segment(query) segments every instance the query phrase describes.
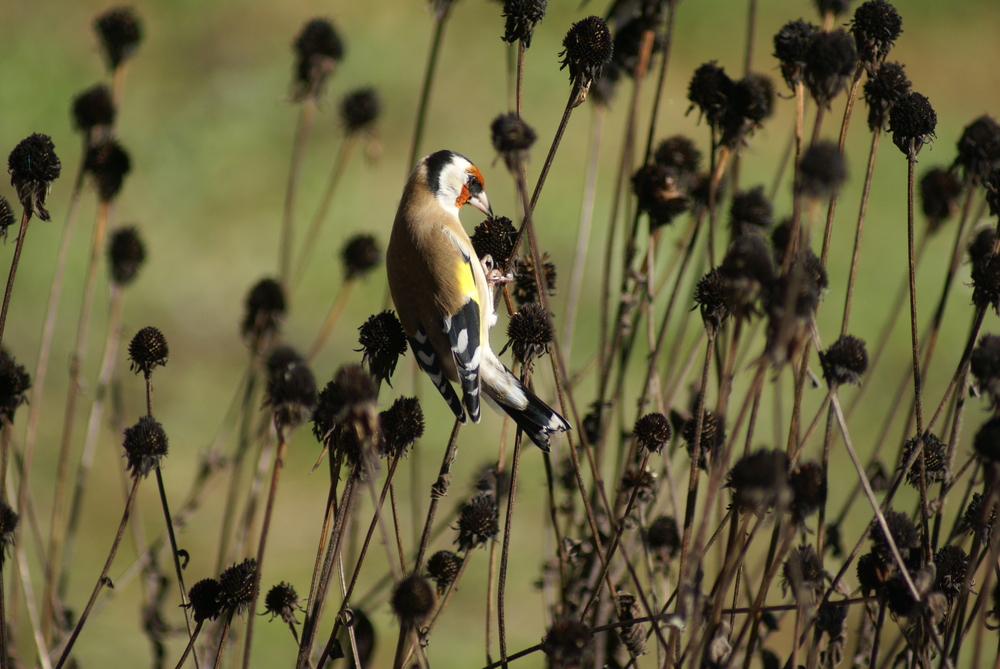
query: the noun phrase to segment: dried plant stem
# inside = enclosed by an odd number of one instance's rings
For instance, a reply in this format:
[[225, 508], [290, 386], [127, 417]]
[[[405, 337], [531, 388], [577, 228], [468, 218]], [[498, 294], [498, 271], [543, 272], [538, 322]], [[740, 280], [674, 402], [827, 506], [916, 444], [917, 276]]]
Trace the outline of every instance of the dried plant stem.
[[[880, 136], [880, 129], [876, 128], [872, 134], [872, 138], [856, 228], [853, 250], [847, 285], [841, 329], [841, 335], [847, 334], [852, 299], [856, 273], [860, 252], [862, 234], [869, 197]], [[826, 253], [828, 249], [828, 243], [825, 237], [824, 242], [824, 255], [823, 262], [826, 266]], [[831, 224], [832, 213], [828, 213], [828, 228]], [[921, 250], [922, 250], [925, 237], [921, 241]]]
[[517, 46], [516, 77], [515, 100], [515, 109], [518, 116], [522, 116], [523, 102], [523, 74], [524, 58], [526, 47], [523, 39], [519, 39]]
[[255, 398], [258, 375], [257, 366], [252, 358], [249, 364], [247, 378], [239, 410], [239, 423], [236, 446], [231, 465], [232, 473], [226, 504], [222, 519], [219, 543], [219, 549], [215, 572], [220, 573], [229, 560], [229, 543], [233, 525], [236, 521], [238, 498], [244, 462], [252, 440], [251, 436], [253, 417], [257, 415], [254, 399]]
[[[843, 155], [850, 121], [864, 69], [863, 65], [859, 61], [846, 102], [839, 138], [838, 145], [839, 154]], [[821, 255], [822, 264], [826, 267], [834, 218], [839, 191], [839, 187], [835, 187], [831, 192], [828, 204]], [[866, 178], [865, 192], [862, 197], [862, 217], [867, 198], [868, 184], [870, 180], [870, 166], [869, 174]], [[878, 128], [873, 132], [873, 150], [869, 166], [874, 158], [874, 148], [877, 144]]]
[[431, 490], [431, 500], [414, 564], [413, 572], [417, 574], [421, 570], [429, 541], [439, 500], [446, 495], [450, 484], [450, 473], [457, 449], [457, 438], [462, 422], [456, 420], [444, 454], [438, 477]]
[[31, 218], [31, 211], [27, 208], [23, 208], [19, 231], [9, 273], [2, 305], [2, 309], [0, 309], [0, 344], [2, 342], [10, 301], [12, 294], [15, 277], [29, 222]]
[[[174, 669], [181, 669], [186, 661], [187, 657], [190, 655], [196, 641], [202, 629], [204, 621], [199, 621], [193, 631], [189, 636], [189, 639], [181, 656]], [[194, 655], [197, 659], [197, 654]]]
[[426, 118], [429, 105], [430, 94], [433, 83], [445, 27], [453, 3], [444, 3], [444, 11], [436, 20], [423, 80], [410, 153], [410, 158], [407, 164], [407, 174], [416, 162], [420, 152], [420, 147], [426, 123]]
[[677, 2], [671, 1], [666, 3], [666, 26], [663, 34], [662, 55], [650, 117], [644, 158], [644, 162], [648, 162], [649, 157], [653, 152], [653, 146], [655, 139], [657, 122], [663, 95], [673, 41], [676, 9]]
[[294, 237], [296, 197], [306, 145], [311, 131], [317, 107], [317, 100], [312, 96], [308, 96], [302, 101], [293, 143], [291, 160], [285, 194], [281, 231], [279, 242], [278, 277], [282, 285], [288, 282], [291, 265]]
[[320, 330], [309, 351], [307, 358], [308, 363], [314, 361], [316, 357], [325, 344], [329, 336], [332, 332], [344, 310], [355, 283], [354, 279], [348, 278], [344, 282], [338, 291], [334, 301]]
[[61, 669], [65, 664], [102, 588], [108, 583], [107, 576], [115, 557], [137, 497], [137, 493], [142, 477], [136, 472], [133, 478], [133, 483], [123, 515], [109, 554], [88, 602], [70, 636], [55, 669]]
[[219, 669], [222, 665], [222, 658], [223, 654], [231, 627], [233, 617], [235, 613], [235, 609], [230, 609], [226, 617], [213, 666], [213, 669]]

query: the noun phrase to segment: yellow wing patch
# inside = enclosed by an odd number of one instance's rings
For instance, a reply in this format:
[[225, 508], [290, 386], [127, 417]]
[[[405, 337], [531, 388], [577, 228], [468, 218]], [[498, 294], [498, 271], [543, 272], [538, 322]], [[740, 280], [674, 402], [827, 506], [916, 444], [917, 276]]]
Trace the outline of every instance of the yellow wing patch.
[[456, 274], [459, 280], [459, 290], [462, 295], [467, 298], [478, 302], [479, 295], [471, 265], [461, 256], [456, 264]]

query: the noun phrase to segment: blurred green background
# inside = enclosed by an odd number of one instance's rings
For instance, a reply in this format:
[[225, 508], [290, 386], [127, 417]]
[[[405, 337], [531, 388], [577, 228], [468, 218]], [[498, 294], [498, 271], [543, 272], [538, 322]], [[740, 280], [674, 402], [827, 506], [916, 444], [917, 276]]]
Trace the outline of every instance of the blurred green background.
[[[250, 285], [276, 271], [278, 230], [298, 108], [289, 99], [293, 37], [315, 15], [332, 18], [346, 44], [346, 57], [327, 87], [305, 161], [298, 209], [299, 237], [319, 197], [342, 135], [337, 113], [340, 96], [358, 86], [376, 86], [384, 104], [376, 142], [354, 154], [304, 282], [291, 298], [284, 339], [302, 350], [309, 346], [344, 278], [338, 252], [347, 236], [368, 231], [385, 244], [406, 174], [411, 132], [433, 21], [425, 2], [164, 1], [134, 3], [146, 35], [129, 69], [117, 135], [131, 154], [133, 168], [113, 211], [113, 225], [136, 224], [147, 244], [148, 262], [126, 297], [124, 340], [143, 326], [157, 326], [170, 341], [171, 363], [154, 375], [154, 412], [171, 437], [171, 452], [164, 469], [171, 501], [178, 505], [190, 487], [200, 455], [213, 442], [248, 357], [238, 332], [243, 300]], [[108, 77], [90, 24], [108, 3], [1, 0], [0, 13], [0, 152], [34, 131], [51, 135], [65, 168], [50, 197], [52, 223], [32, 222], [17, 279], [4, 345], [31, 371], [36, 363], [38, 340], [73, 173], [81, 155], [69, 114], [71, 96]], [[980, 114], [1000, 112], [1000, 4], [990, 0], [943, 3], [930, 0], [899, 0], [905, 30], [889, 58], [904, 63], [915, 90], [927, 95], [938, 114], [937, 140], [920, 154], [918, 175], [934, 164], [951, 164], [961, 129]], [[508, 58], [499, 2], [463, 0], [454, 9], [445, 37], [422, 153], [450, 147], [479, 163], [495, 212], [515, 218], [514, 187], [490, 145], [488, 123], [509, 108]], [[680, 3], [657, 138], [684, 132], [707, 152], [708, 131], [688, 109], [687, 82], [698, 64], [714, 59], [734, 76], [742, 73], [747, 2], [718, 0]], [[905, 158], [891, 143], [883, 140], [870, 204], [851, 331], [872, 341], [905, 272]], [[320, 450], [304, 428], [294, 438], [281, 485], [262, 588], [285, 579], [306, 595], [327, 486], [325, 469], [308, 474]], [[66, 388], [66, 366], [75, 330], [95, 203], [85, 195], [57, 328], [32, 485], [38, 525], [47, 533], [55, 455]], [[554, 302], [559, 329], [577, 230], [593, 110], [590, 103], [575, 111], [536, 212], [540, 243], [558, 266], [561, 289]], [[537, 644], [546, 627], [546, 607], [534, 586], [545, 545], [541, 528], [544, 476], [538, 452], [525, 452], [512, 552], [516, 564], [508, 581], [509, 649]], [[574, 20], [607, 10], [603, 5], [552, 0], [526, 57], [524, 116], [540, 136], [529, 169], [529, 182], [537, 173], [570, 90], [557, 61], [563, 35]], [[71, 575], [69, 605], [81, 609], [111, 541], [122, 507], [119, 440], [108, 430], [99, 452]], [[604, 123], [598, 193], [572, 369], [587, 363], [596, 342], [596, 298], [610, 202], [609, 190], [624, 126], [629, 86], [623, 83]], [[432, 665], [473, 667], [483, 664], [487, 553], [481, 550], [427, 649]], [[144, 665], [150, 654], [138, 614], [139, 588], [133, 580], [87, 626], [76, 648], [81, 667]], [[862, 104], [850, 129], [847, 152], [852, 179], [841, 195], [829, 267], [832, 290], [818, 314], [824, 340], [836, 337], [869, 138]], [[313, 367], [322, 386], [344, 362], [357, 361], [356, 327], [387, 303], [384, 273], [379, 269], [356, 289], [334, 336]], [[786, 99], [743, 151], [743, 185], [770, 184], [789, 135], [793, 104]], [[908, 332], [898, 328], [883, 371], [851, 424], [860, 449], [868, 449], [908, 358]], [[214, 575], [219, 518], [226, 485], [217, 485], [178, 539], [191, 556], [187, 584]], [[936, 404], [960, 354], [971, 315], [967, 267], [954, 291], [936, 363], [926, 383], [928, 404]], [[498, 418], [489, 414], [482, 425], [463, 430], [452, 492], [441, 509], [447, 513], [466, 496], [474, 472], [494, 456]], [[785, 21], [801, 17], [820, 22], [810, 1], [761, 2], [753, 64], [784, 91], [770, 40]], [[420, 466], [419, 490], [429, 487], [451, 425], [442, 401], [426, 394], [428, 430], [410, 464]], [[936, 299], [954, 234], [951, 225], [930, 243], [918, 280], [923, 323]], [[286, 627], [261, 621], [256, 627], [255, 666], [288, 665], [295, 652]], [[76, 423], [80, 443], [104, 338], [107, 290], [101, 288], [85, 366], [86, 391]], [[390, 664], [396, 628], [383, 598], [368, 608], [381, 634], [375, 667]], [[125, 425], [143, 412], [142, 379], [129, 374], [122, 359], [121, 398]], [[143, 486], [140, 517], [147, 536], [161, 532], [162, 519], [152, 482]], [[407, 358], [382, 400], [413, 391], [412, 368]], [[382, 574], [383, 550], [376, 548], [359, 593]], [[843, 109], [842, 95], [827, 116], [823, 135], [834, 138]], [[116, 581], [137, 553], [126, 544], [110, 574]], [[966, 420], [967, 432], [976, 428], [986, 405], [976, 400]], [[787, 186], [774, 204], [777, 220], [791, 211]], [[849, 486], [833, 484], [830, 506], [837, 510]], [[581, 406], [591, 400], [593, 381], [586, 381], [576, 395]], [[15, 422], [15, 438], [21, 441], [27, 410]], [[408, 472], [401, 479], [400, 498], [409, 500]], [[648, 123], [648, 85], [639, 125]], [[988, 314], [985, 331], [997, 330], [996, 315]], [[467, 229], [479, 221], [474, 212], [464, 213]], [[431, 550], [451, 546], [448, 532]], [[9, 260], [14, 244], [8, 240], [1, 253]], [[14, 200], [12, 189], [3, 182], [0, 192]], [[173, 624], [183, 620], [167, 605]], [[522, 663], [539, 667], [540, 655]], [[834, 466], [848, 466], [840, 452]]]

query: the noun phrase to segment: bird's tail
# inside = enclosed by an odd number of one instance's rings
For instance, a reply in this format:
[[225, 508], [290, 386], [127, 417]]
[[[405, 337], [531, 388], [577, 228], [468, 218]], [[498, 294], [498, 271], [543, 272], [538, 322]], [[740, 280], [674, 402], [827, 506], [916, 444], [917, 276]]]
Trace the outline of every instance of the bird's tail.
[[487, 398], [511, 417], [514, 421], [535, 444], [544, 451], [549, 452], [549, 435], [554, 432], [562, 432], [570, 429], [569, 423], [525, 386], [493, 355], [489, 355], [482, 365], [480, 370], [482, 387]]

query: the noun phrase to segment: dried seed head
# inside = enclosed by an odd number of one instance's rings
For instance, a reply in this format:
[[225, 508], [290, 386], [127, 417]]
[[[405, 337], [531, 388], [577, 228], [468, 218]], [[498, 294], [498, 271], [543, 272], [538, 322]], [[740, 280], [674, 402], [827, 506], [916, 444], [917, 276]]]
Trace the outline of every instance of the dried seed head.
[[832, 640], [838, 639], [845, 633], [845, 624], [848, 611], [848, 607], [839, 605], [829, 601], [826, 601], [819, 606], [816, 616], [815, 628], [818, 632], [827, 634], [828, 638]]
[[800, 521], [804, 519], [825, 506], [827, 495], [827, 481], [821, 465], [814, 462], [805, 462], [794, 468], [789, 476], [789, 483], [793, 492], [793, 498], [791, 506], [796, 519]]
[[[928, 485], [950, 481], [949, 462], [949, 447], [945, 444], [934, 434], [928, 433], [923, 439], [923, 451], [925, 463], [925, 480]], [[915, 488], [919, 488], [919, 461], [915, 460], [913, 465], [907, 473], [907, 482]], [[913, 437], [907, 441], [904, 447], [903, 458], [904, 465], [911, 458], [918, 443], [918, 437]]]
[[660, 453], [672, 436], [672, 430], [669, 420], [661, 413], [656, 412], [644, 415], [637, 420], [634, 426], [633, 435], [640, 446], [650, 453]]
[[499, 531], [498, 510], [495, 496], [491, 493], [487, 492], [478, 494], [466, 502], [461, 509], [458, 528], [459, 534], [456, 542], [463, 552], [485, 544], [489, 541], [494, 539]]
[[426, 580], [418, 574], [413, 573], [402, 580], [395, 588], [392, 595], [391, 602], [393, 611], [400, 620], [401, 624], [406, 627], [420, 627], [432, 611], [436, 602], [434, 591]]
[[168, 438], [161, 424], [150, 415], [146, 415], [141, 417], [135, 425], [125, 429], [123, 444], [127, 460], [127, 469], [131, 472], [133, 477], [146, 477], [155, 468], [159, 467], [162, 459], [168, 454]]
[[427, 574], [436, 584], [437, 595], [441, 596], [456, 579], [461, 568], [463, 560], [459, 555], [447, 550], [442, 550], [432, 554], [427, 563]]
[[391, 386], [391, 377], [395, 370], [399, 358], [406, 353], [408, 343], [401, 324], [393, 311], [387, 310], [370, 317], [359, 329], [359, 342], [363, 353], [362, 364], [367, 366], [372, 376], [379, 382], [385, 381]]
[[491, 124], [491, 137], [493, 146], [504, 160], [508, 169], [514, 171], [527, 159], [528, 151], [538, 137], [535, 132], [516, 112], [498, 115]]
[[860, 385], [862, 376], [866, 372], [868, 365], [868, 357], [864, 340], [850, 335], [841, 335], [826, 351], [820, 353], [820, 359], [823, 369], [823, 374], [828, 384], [832, 386], [850, 383]]
[[270, 278], [266, 278], [259, 281], [248, 294], [245, 301], [245, 312], [241, 327], [241, 331], [244, 337], [249, 338], [256, 348], [262, 338], [276, 334], [284, 317], [286, 307], [284, 290], [279, 282]]
[[373, 87], [364, 87], [355, 90], [345, 95], [341, 102], [340, 109], [341, 123], [347, 135], [353, 135], [363, 131], [371, 131], [373, 125], [379, 116], [381, 109], [381, 102], [378, 94]]
[[990, 115], [982, 115], [964, 128], [962, 135], [957, 145], [958, 154], [953, 165], [953, 169], [961, 167], [966, 179], [975, 184], [985, 181], [993, 170], [1000, 165], [1000, 125]]
[[573, 24], [562, 41], [564, 49], [559, 56], [563, 58], [560, 69], [568, 67], [572, 85], [580, 87], [585, 93], [596, 78], [600, 78], [602, 70], [613, 58], [613, 42], [611, 34], [604, 20], [597, 16], [590, 16]]
[[487, 219], [475, 227], [471, 240], [478, 257], [481, 261], [488, 254], [494, 262], [494, 267], [504, 275], [507, 271], [507, 264], [514, 253], [514, 245], [517, 238], [517, 231], [509, 218], [502, 217]]
[[691, 139], [681, 135], [676, 135], [662, 141], [655, 150], [654, 159], [657, 164], [677, 170], [679, 174], [685, 175], [691, 180], [699, 172], [702, 156]]
[[401, 397], [396, 399], [392, 406], [379, 414], [380, 430], [380, 452], [397, 458], [405, 455], [407, 450], [424, 434], [424, 416], [417, 397]]
[[508, 321], [507, 334], [512, 346], [512, 350], [515, 360], [529, 367], [536, 357], [542, 356], [547, 350], [554, 337], [553, 326], [543, 306], [535, 302], [529, 302], [521, 307]]
[[[704, 412], [698, 464], [699, 468], [708, 471], [708, 465], [718, 454], [725, 439], [724, 426], [720, 425], [717, 416], [707, 408]], [[695, 435], [697, 426], [695, 417], [691, 417], [686, 421], [682, 432], [682, 436], [686, 443], [686, 447], [689, 457], [693, 458]]]
[[104, 84], [98, 84], [78, 94], [73, 100], [72, 113], [75, 128], [87, 134], [96, 127], [110, 127], [115, 123], [116, 111], [110, 89]]
[[726, 281], [722, 276], [717, 266], [700, 279], [695, 289], [694, 299], [701, 312], [702, 319], [706, 327], [719, 328], [730, 314], [730, 294]]
[[107, 139], [89, 147], [85, 159], [84, 168], [92, 177], [99, 199], [103, 202], [108, 202], [114, 199], [120, 191], [124, 181], [125, 176], [130, 172], [131, 166], [129, 155], [117, 141], [112, 139]]
[[973, 494], [964, 512], [959, 528], [962, 532], [980, 535], [981, 541], [988, 541], [991, 536], [996, 519], [996, 508], [991, 506], [988, 514], [985, 505], [986, 497], [979, 492]]
[[672, 558], [679, 552], [681, 541], [676, 520], [671, 516], [662, 515], [655, 519], [650, 525], [645, 535], [646, 542], [649, 547], [658, 557], [667, 558]]
[[9, 228], [16, 223], [16, 221], [14, 213], [7, 198], [0, 195], [0, 237], [6, 241]]
[[740, 510], [761, 513], [773, 507], [786, 504], [791, 501], [792, 492], [788, 480], [788, 459], [784, 451], [777, 450], [759, 450], [740, 459], [727, 474], [727, 486], [733, 489], [733, 505]]
[[857, 68], [858, 58], [854, 37], [841, 28], [827, 32], [819, 32], [811, 41], [806, 56], [805, 83], [818, 105], [825, 106], [838, 94], [847, 87]]
[[880, 131], [887, 128], [892, 107], [904, 96], [911, 92], [911, 83], [904, 72], [904, 66], [896, 62], [887, 62], [881, 64], [875, 72], [870, 76], [863, 89], [865, 99], [869, 109], [868, 118], [868, 126], [872, 132]]
[[804, 151], [800, 161], [800, 190], [808, 196], [820, 198], [827, 197], [844, 183], [847, 177], [847, 166], [844, 156], [840, 152], [836, 143], [829, 141], [821, 140], [812, 144]]
[[991, 215], [1000, 217], [1000, 166], [993, 169], [989, 176], [984, 183], [986, 194], [986, 200], [988, 204]]
[[295, 77], [293, 84], [293, 99], [300, 102], [308, 97], [317, 98], [327, 78], [333, 71], [344, 55], [344, 44], [329, 19], [315, 18], [306, 23], [296, 38], [293, 47], [296, 54]]
[[164, 335], [155, 327], [147, 326], [138, 331], [131, 340], [129, 347], [130, 370], [137, 374], [141, 372], [148, 378], [156, 367], [165, 366], [169, 359], [169, 348]]
[[548, 0], [504, 0], [502, 15], [505, 19], [505, 30], [502, 39], [506, 42], [512, 44], [519, 40], [523, 42], [525, 49], [529, 48], [534, 31], [537, 25], [544, 17]]
[[361, 465], [361, 444], [371, 444], [377, 435], [378, 421], [375, 405], [377, 399], [378, 389], [370, 374], [359, 365], [344, 365], [337, 372], [333, 380], [329, 382], [319, 394], [315, 410], [312, 415], [313, 433], [321, 443], [329, 443], [330, 450], [341, 449], [353, 468]]
[[957, 212], [958, 206], [958, 199], [962, 192], [962, 184], [954, 172], [942, 167], [934, 167], [926, 172], [920, 182], [920, 195], [922, 211], [928, 220], [928, 233], [932, 234], [938, 231], [943, 224]]
[[[517, 303], [521, 305], [539, 301], [539, 294], [533, 258], [528, 257], [523, 260], [518, 260], [515, 264], [515, 280], [512, 295]], [[550, 296], [555, 295], [557, 274], [555, 264], [550, 261], [547, 253], [543, 253], [541, 257], [542, 265], [541, 275], [545, 285], [546, 294]]]
[[[992, 252], [992, 245], [990, 244], [984, 255], [973, 259], [971, 275], [974, 287], [973, 294], [973, 303], [981, 309], [991, 306], [1000, 313], [1000, 256]], [[980, 234], [973, 244], [979, 248], [970, 247], [970, 254], [983, 251], [987, 245], [979, 242], [992, 241]]]
[[61, 175], [61, 163], [55, 152], [54, 144], [49, 136], [35, 133], [20, 142], [11, 152], [8, 159], [8, 169], [11, 179], [11, 184], [17, 192], [19, 201], [29, 217], [34, 214], [44, 221], [50, 221], [49, 213], [45, 208], [45, 202], [52, 182]]
[[[891, 535], [897, 546], [903, 559], [908, 560], [910, 552], [919, 548], [920, 538], [917, 528], [908, 515], [904, 513], [891, 510], [885, 512], [884, 516]], [[872, 553], [885, 563], [892, 563], [893, 556], [881, 524], [877, 524], [871, 533]]]
[[365, 275], [380, 263], [382, 259], [382, 254], [379, 246], [374, 236], [366, 234], [359, 234], [349, 239], [343, 248], [341, 254], [345, 269], [345, 280], [351, 280]]
[[194, 584], [188, 591], [188, 604], [184, 605], [192, 610], [195, 623], [200, 623], [204, 621], [217, 619], [221, 612], [219, 597], [221, 593], [221, 584], [215, 579], [202, 579]]
[[644, 504], [652, 500], [655, 495], [657, 489], [656, 476], [647, 469], [632, 468], [626, 471], [622, 476], [618, 490], [626, 496], [631, 496], [634, 492], [637, 501]]
[[[18, 365], [5, 349], [0, 349], [0, 415], [3, 419], [5, 424], [13, 421], [14, 415], [18, 407], [27, 402], [27, 392], [31, 387], [31, 377], [22, 365]], [[4, 425], [0, 424], [0, 430]]]
[[754, 73], [734, 82], [730, 90], [728, 103], [721, 123], [722, 133], [721, 143], [732, 148], [737, 148], [743, 141], [745, 137], [761, 126], [762, 122], [772, 115], [775, 95], [773, 82], [766, 75]]
[[900, 150], [912, 161], [916, 161], [916, 156], [924, 144], [928, 143], [935, 137], [936, 115], [930, 103], [926, 97], [916, 92], [911, 92], [904, 95], [891, 107], [889, 117], [889, 129], [893, 136], [893, 141]]
[[222, 611], [233, 611], [241, 615], [251, 606], [253, 595], [253, 585], [258, 564], [254, 558], [247, 558], [243, 562], [236, 564], [223, 571], [219, 578], [220, 588], [219, 600]]
[[733, 195], [732, 203], [730, 209], [730, 226], [733, 236], [737, 236], [750, 229], [757, 229], [765, 233], [773, 225], [773, 208], [771, 202], [764, 193], [764, 186], [756, 186], [756, 187], [738, 192]]
[[271, 618], [280, 617], [282, 621], [288, 624], [296, 624], [295, 611], [303, 611], [300, 605], [298, 596], [293, 586], [282, 581], [279, 584], [272, 586], [265, 596], [265, 612], [271, 614]]
[[785, 24], [773, 38], [773, 42], [775, 50], [774, 55], [779, 61], [783, 77], [790, 88], [794, 89], [797, 82], [802, 81], [806, 65], [806, 56], [813, 40], [820, 31], [818, 27], [802, 19], [798, 19]]
[[916, 616], [920, 611], [919, 601], [915, 600], [907, 584], [902, 577], [902, 575], [897, 573], [886, 581], [879, 594], [880, 601], [884, 602], [891, 613], [897, 617], [907, 617]]
[[823, 567], [823, 562], [812, 545], [803, 545], [793, 550], [783, 565], [783, 574], [782, 587], [783, 593], [789, 589], [798, 596], [799, 591], [808, 598], [805, 603], [813, 603], [822, 596], [828, 574]]
[[697, 67], [688, 86], [688, 99], [692, 103], [689, 112], [697, 106], [701, 114], [711, 126], [719, 127], [728, 111], [733, 93], [734, 83], [724, 71], [714, 60]]
[[862, 595], [867, 597], [873, 592], [878, 593], [881, 589], [888, 574], [879, 558], [874, 553], [867, 553], [858, 559], [856, 567], [856, 571]]
[[126, 60], [131, 57], [143, 37], [141, 25], [133, 9], [126, 7], [118, 7], [111, 9], [96, 18], [94, 26], [102, 45], [104, 53], [110, 69], [114, 70]]
[[833, 522], [827, 524], [825, 528], [826, 534], [826, 541], [823, 549], [836, 559], [842, 558], [844, 554], [841, 527], [839, 522]]
[[128, 285], [133, 281], [139, 269], [145, 261], [145, 248], [136, 227], [130, 226], [117, 230], [112, 235], [108, 247], [108, 255], [112, 280], [120, 286]]
[[505, 470], [497, 471], [495, 463], [487, 463], [480, 469], [473, 485], [475, 489], [481, 492], [488, 492], [498, 496], [498, 500], [503, 500], [509, 492], [510, 482], [509, 472]]
[[991, 254], [996, 237], [995, 227], [991, 225], [987, 225], [973, 232], [972, 236], [972, 240], [969, 244], [968, 250], [969, 258], [973, 266], [988, 260]]
[[969, 559], [969, 555], [958, 545], [946, 545], [936, 552], [933, 559], [936, 569], [935, 589], [944, 593], [950, 602], [959, 596], [966, 576]]
[[557, 619], [548, 630], [541, 644], [542, 650], [549, 660], [550, 666], [554, 669], [568, 669], [586, 666], [591, 661], [593, 654], [592, 644], [593, 636], [588, 626], [575, 617], [571, 616]]
[[869, 67], [882, 63], [902, 30], [902, 19], [894, 7], [885, 0], [868, 0], [856, 9], [851, 27], [860, 61]]
[[0, 500], [0, 568], [3, 567], [7, 556], [14, 546], [17, 526], [19, 522], [19, 516], [6, 501]]
[[982, 461], [986, 464], [993, 464], [1000, 463], [1000, 417], [994, 417], [983, 424], [978, 431], [975, 436], [973, 444], [976, 451]]
[[677, 217], [689, 209], [691, 205], [690, 188], [694, 185], [690, 175], [681, 173], [676, 169], [656, 163], [652, 163], [639, 168], [632, 178], [633, 191], [637, 198], [639, 210], [648, 214], [651, 230], [670, 223]]
[[774, 281], [776, 272], [771, 244], [759, 234], [750, 232], [733, 239], [719, 268], [719, 272], [726, 283], [730, 303], [735, 311], [742, 312], [755, 313], [754, 305], [762, 293], [763, 289]]
[[[645, 640], [646, 632], [643, 624], [634, 623], [621, 626], [618, 630], [618, 634], [631, 655], [637, 657], [647, 653]], [[636, 597], [621, 590], [616, 594], [621, 623], [627, 623], [643, 616], [643, 612]]]
[[317, 389], [315, 379], [307, 364], [300, 360], [294, 360], [282, 365], [272, 368], [268, 380], [264, 405], [273, 411], [275, 425], [279, 431], [293, 429], [310, 418], [317, 404]]

